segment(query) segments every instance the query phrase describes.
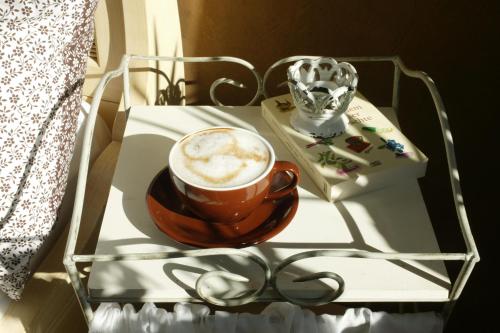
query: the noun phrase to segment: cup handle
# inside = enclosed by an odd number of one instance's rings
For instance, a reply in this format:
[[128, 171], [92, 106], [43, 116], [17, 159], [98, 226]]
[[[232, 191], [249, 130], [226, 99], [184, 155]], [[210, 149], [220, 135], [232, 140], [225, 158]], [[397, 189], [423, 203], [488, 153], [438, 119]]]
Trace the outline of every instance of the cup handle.
[[287, 195], [293, 191], [297, 186], [300, 180], [300, 171], [298, 167], [293, 163], [286, 161], [276, 161], [271, 172], [271, 180], [277, 174], [281, 172], [289, 172], [293, 174], [293, 178], [289, 184], [283, 188], [282, 188], [277, 191], [269, 192], [266, 197], [266, 199], [275, 200], [283, 197]]

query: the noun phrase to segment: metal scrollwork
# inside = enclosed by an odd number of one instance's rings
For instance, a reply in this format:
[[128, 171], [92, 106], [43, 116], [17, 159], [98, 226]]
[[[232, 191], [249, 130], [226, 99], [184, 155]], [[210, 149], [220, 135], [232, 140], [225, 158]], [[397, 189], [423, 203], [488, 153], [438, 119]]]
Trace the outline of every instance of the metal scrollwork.
[[236, 306], [246, 304], [256, 300], [266, 289], [269, 283], [271, 276], [271, 271], [268, 265], [259, 257], [249, 252], [235, 249], [228, 249], [218, 248], [220, 249], [201, 250], [197, 250], [201, 253], [194, 255], [197, 256], [234, 255], [242, 256], [258, 264], [263, 271], [265, 280], [258, 289], [242, 296], [229, 299], [222, 299], [206, 294], [203, 287], [208, 284], [207, 283], [210, 278], [217, 277], [229, 280], [241, 282], [248, 282], [249, 280], [240, 275], [225, 271], [213, 271], [207, 272], [201, 275], [196, 282], [196, 290], [200, 298], [212, 304], [222, 306]]
[[[262, 79], [260, 75], [252, 64], [242, 59], [233, 57], [213, 57], [206, 60], [206, 62], [210, 62], [214, 61], [221, 62], [221, 61], [237, 63], [247, 68], [251, 71], [255, 78], [257, 82], [257, 89], [255, 94], [251, 101], [246, 104], [246, 106], [252, 105], [257, 101], [261, 94], [262, 86]], [[228, 84], [240, 88], [247, 88], [244, 84], [238, 81], [226, 78], [221, 78], [214, 81], [210, 87], [210, 96], [213, 103], [218, 106], [225, 106], [217, 98], [215, 92], [217, 87], [222, 84]]]
[[222, 306], [236, 306], [249, 303], [257, 299], [266, 289], [269, 284], [271, 276], [271, 270], [264, 260], [252, 253], [244, 250], [229, 248], [216, 248], [212, 249], [206, 249], [168, 252], [148, 253], [111, 254], [89, 255], [73, 255], [72, 260], [76, 262], [104, 262], [134, 260], [145, 260], [172, 259], [192, 257], [223, 256], [238, 256], [246, 258], [257, 264], [262, 270], [264, 274], [264, 282], [255, 290], [250, 290], [242, 296], [225, 299], [218, 298], [210, 295], [205, 292], [206, 287], [209, 286], [208, 280], [215, 277], [240, 282], [248, 282], [248, 279], [240, 275], [225, 271], [217, 270], [204, 273], [198, 278], [195, 285], [196, 291], [200, 298], [212, 304]]
[[289, 296], [281, 290], [278, 284], [278, 275], [284, 268], [297, 261], [310, 258], [325, 256], [337, 257], [338, 255], [335, 251], [329, 250], [317, 250], [315, 251], [309, 251], [296, 254], [284, 259], [273, 271], [271, 279], [271, 285], [276, 292], [284, 299], [292, 303], [302, 306], [317, 306], [329, 303], [341, 296], [345, 287], [345, 282], [341, 276], [333, 272], [320, 272], [302, 276], [293, 280], [293, 282], [306, 282], [326, 278], [334, 280], [338, 285], [337, 289], [330, 289], [327, 294], [315, 299], [297, 298]]
[[[256, 92], [251, 101], [244, 105], [247, 106], [253, 105], [258, 99], [260, 97], [262, 89], [262, 80], [260, 75], [252, 64], [240, 58], [224, 56], [216, 57], [172, 57], [152, 56], [130, 55], [124, 55], [124, 66], [120, 66], [120, 68], [124, 73], [124, 86], [128, 86], [128, 62], [133, 59], [142, 60], [168, 61], [175, 62], [195, 63], [228, 62], [235, 63], [243, 66], [250, 70], [254, 76], [257, 82], [257, 87]], [[210, 88], [210, 97], [213, 103], [218, 106], [225, 106], [216, 96], [215, 90], [222, 84], [228, 84], [240, 88], [247, 88], [244, 84], [238, 81], [226, 78], [220, 78], [213, 82]], [[128, 105], [128, 98], [126, 95], [126, 103], [125, 103], [127, 109]]]
[[[281, 65], [293, 62], [300, 60], [310, 59], [310, 60], [319, 58], [321, 56], [309, 56], [305, 55], [303, 56], [297, 56], [287, 57], [279, 60], [272, 64], [266, 71], [263, 78], [262, 89], [262, 94], [265, 98], [269, 98], [269, 96], [266, 89], [266, 83], [270, 75], [273, 71], [276, 68]], [[286, 80], [285, 82], [280, 83], [277, 87], [280, 87], [286, 84]]]

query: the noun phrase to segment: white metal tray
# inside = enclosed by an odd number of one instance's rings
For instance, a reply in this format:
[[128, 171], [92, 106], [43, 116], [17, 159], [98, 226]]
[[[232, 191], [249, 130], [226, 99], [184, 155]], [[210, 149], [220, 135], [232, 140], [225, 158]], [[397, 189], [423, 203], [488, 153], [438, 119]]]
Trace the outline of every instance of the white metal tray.
[[[452, 191], [458, 219], [467, 250], [465, 253], [443, 253], [439, 252], [425, 253], [414, 252], [408, 253], [371, 251], [354, 249], [330, 248], [302, 251], [283, 258], [271, 270], [271, 265], [252, 251], [233, 249], [212, 249], [131, 253], [120, 253], [76, 254], [75, 249], [82, 212], [89, 162], [92, 137], [99, 105], [106, 83], [123, 74], [124, 103], [127, 114], [131, 111], [129, 88], [129, 64], [131, 60], [173, 61], [186, 62], [217, 62], [224, 61], [238, 63], [248, 68], [254, 75], [257, 81], [257, 90], [251, 101], [246, 105], [252, 105], [262, 96], [267, 97], [265, 84], [270, 74], [277, 66], [305, 58], [317, 58], [313, 56], [298, 56], [282, 59], [271, 66], [262, 79], [251, 64], [241, 59], [230, 57], [194, 57], [188, 58], [124, 55], [121, 64], [116, 70], [106, 73], [97, 87], [86, 126], [74, 208], [64, 259], [65, 266], [85, 315], [87, 322], [91, 321], [93, 314], [91, 303], [95, 301], [124, 301], [113, 297], [90, 298], [81, 279], [76, 265], [80, 262], [115, 262], [163, 259], [167, 260], [187, 257], [230, 256], [244, 257], [260, 266], [263, 272], [262, 285], [239, 297], [228, 298], [215, 298], [204, 291], [208, 280], [215, 276], [228, 279], [236, 278], [226, 271], [209, 271], [201, 275], [196, 282], [196, 290], [198, 298], [214, 304], [228, 306], [239, 305], [262, 299], [264, 293], [270, 288], [283, 299], [302, 305], [324, 304], [337, 298], [342, 292], [343, 284], [339, 282], [339, 288], [315, 299], [304, 300], [283, 292], [277, 281], [277, 274], [286, 267], [300, 260], [316, 257], [332, 257], [336, 258], [388, 261], [443, 261], [450, 260], [463, 262], [460, 272], [444, 299], [443, 315], [447, 318], [464, 287], [479, 257], [469, 225], [462, 197], [453, 147], [453, 142], [444, 106], [438, 91], [432, 79], [423, 72], [409, 70], [398, 57], [374, 57], [336, 58], [353, 63], [362, 62], [388, 62], [394, 64], [393, 95], [391, 109], [397, 112], [399, 101], [399, 82], [401, 74], [423, 81], [432, 96], [440, 123], [444, 141]], [[216, 96], [216, 89], [221, 84], [242, 85], [234, 80], [222, 78], [215, 81], [211, 86], [210, 95], [215, 105], [223, 106]], [[326, 278], [338, 280], [334, 272], [318, 272], [301, 278], [305, 281]], [[129, 301], [145, 301], [141, 297]], [[424, 297], [414, 301], [427, 301]], [[366, 300], [371, 300], [367, 295]]]

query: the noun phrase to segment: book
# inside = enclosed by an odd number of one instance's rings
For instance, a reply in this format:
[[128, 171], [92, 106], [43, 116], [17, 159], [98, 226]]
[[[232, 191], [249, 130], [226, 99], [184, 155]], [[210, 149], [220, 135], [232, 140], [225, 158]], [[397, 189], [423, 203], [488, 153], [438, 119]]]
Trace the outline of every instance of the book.
[[302, 134], [293, 129], [290, 124], [290, 116], [295, 110], [292, 98], [290, 94], [269, 98], [263, 101], [261, 105], [263, 117], [277, 136], [285, 145], [296, 159], [303, 169], [320, 189], [328, 200], [335, 201], [339, 200], [394, 184], [403, 179], [424, 177], [428, 159], [386, 116], [363, 96], [358, 92], [351, 102], [346, 113], [349, 123], [344, 134], [329, 138], [313, 137]]

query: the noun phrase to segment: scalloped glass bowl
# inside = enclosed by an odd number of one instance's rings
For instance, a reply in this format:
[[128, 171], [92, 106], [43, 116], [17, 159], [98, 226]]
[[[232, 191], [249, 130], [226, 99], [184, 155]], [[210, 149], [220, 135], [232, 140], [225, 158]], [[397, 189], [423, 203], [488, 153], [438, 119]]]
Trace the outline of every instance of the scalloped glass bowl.
[[356, 70], [351, 64], [344, 62], [338, 63], [334, 58], [301, 59], [287, 69], [288, 84], [296, 109], [292, 115], [290, 121], [293, 128], [303, 134], [316, 137], [330, 137], [342, 134], [345, 130], [348, 123], [345, 113], [357, 90], [358, 78]]

